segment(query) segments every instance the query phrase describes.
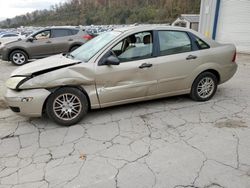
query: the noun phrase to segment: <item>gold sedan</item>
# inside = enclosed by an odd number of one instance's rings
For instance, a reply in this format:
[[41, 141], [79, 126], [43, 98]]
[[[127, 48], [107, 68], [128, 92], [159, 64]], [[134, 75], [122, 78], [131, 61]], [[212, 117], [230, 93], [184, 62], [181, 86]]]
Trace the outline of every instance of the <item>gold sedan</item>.
[[89, 110], [128, 103], [148, 100], [170, 96], [185, 94], [190, 94], [191, 98], [196, 101], [206, 101], [212, 98], [216, 92], [218, 85], [223, 83], [230, 79], [235, 73], [237, 69], [237, 64], [235, 63], [236, 49], [234, 45], [230, 44], [220, 44], [202, 36], [196, 32], [182, 28], [163, 26], [138, 26], [119, 29], [104, 33], [90, 41], [71, 53], [58, 55], [39, 60], [16, 69], [6, 83], [8, 89], [6, 93], [5, 98], [10, 108], [15, 112], [22, 115], [36, 117], [42, 116], [46, 112], [50, 118], [56, 122], [63, 125], [71, 125], [80, 121]]

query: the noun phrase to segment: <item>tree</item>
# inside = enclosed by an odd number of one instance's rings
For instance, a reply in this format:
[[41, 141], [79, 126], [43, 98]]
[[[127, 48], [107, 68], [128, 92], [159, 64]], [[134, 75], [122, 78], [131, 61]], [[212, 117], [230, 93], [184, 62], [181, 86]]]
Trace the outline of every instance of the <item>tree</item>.
[[200, 0], [69, 0], [64, 3], [55, 4], [48, 10], [44, 10], [36, 11], [20, 16], [0, 22], [0, 26], [5, 27], [10, 27], [23, 25], [26, 26], [32, 25], [33, 26], [66, 25], [79, 25], [102, 24], [125, 24], [136, 23], [164, 23], [172, 21], [181, 14], [186, 13], [199, 13]]

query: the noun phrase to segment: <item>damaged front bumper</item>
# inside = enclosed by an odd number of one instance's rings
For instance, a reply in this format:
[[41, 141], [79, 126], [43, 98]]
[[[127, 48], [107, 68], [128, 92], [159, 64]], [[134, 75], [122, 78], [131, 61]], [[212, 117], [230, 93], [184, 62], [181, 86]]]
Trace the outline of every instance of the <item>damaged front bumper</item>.
[[7, 103], [11, 110], [21, 115], [27, 116], [30, 117], [41, 117], [42, 115], [43, 106], [47, 98], [50, 94], [51, 92], [45, 89], [32, 89], [28, 90], [16, 91], [11, 89], [7, 89], [5, 96], [5, 99]]

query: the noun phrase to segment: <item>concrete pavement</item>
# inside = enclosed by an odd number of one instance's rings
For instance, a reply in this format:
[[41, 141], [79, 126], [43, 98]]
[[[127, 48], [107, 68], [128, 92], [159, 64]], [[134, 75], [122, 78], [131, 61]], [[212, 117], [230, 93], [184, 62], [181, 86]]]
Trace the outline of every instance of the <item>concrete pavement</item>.
[[[170, 188], [250, 188], [250, 72], [250, 56], [238, 56], [239, 70], [233, 79], [219, 87], [216, 95], [212, 100], [204, 103], [194, 102], [187, 96], [172, 97], [158, 100], [92, 111], [79, 124], [69, 127], [58, 126], [46, 118], [39, 118], [31, 119], [18, 116], [7, 109], [0, 107], [0, 188], [35, 188], [60, 187], [79, 188], [83, 187], [100, 188], [145, 188], [149, 187]], [[5, 70], [0, 76], [1, 91], [4, 80], [8, 77], [7, 72], [16, 68], [5, 62], [0, 62], [1, 70]]]

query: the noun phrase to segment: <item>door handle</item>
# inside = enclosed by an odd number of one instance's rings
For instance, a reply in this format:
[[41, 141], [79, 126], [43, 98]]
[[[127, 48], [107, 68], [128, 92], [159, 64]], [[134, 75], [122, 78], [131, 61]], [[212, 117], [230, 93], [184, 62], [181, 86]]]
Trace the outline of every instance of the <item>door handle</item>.
[[73, 39], [69, 39], [68, 41], [73, 41]]
[[140, 65], [139, 68], [141, 69], [145, 68], [149, 68], [153, 66], [153, 65], [148, 63], [144, 63]]
[[198, 58], [196, 57], [198, 56], [190, 55], [189, 55], [186, 59], [186, 60], [190, 60]]
[[47, 41], [46, 43], [51, 43], [51, 41]]

